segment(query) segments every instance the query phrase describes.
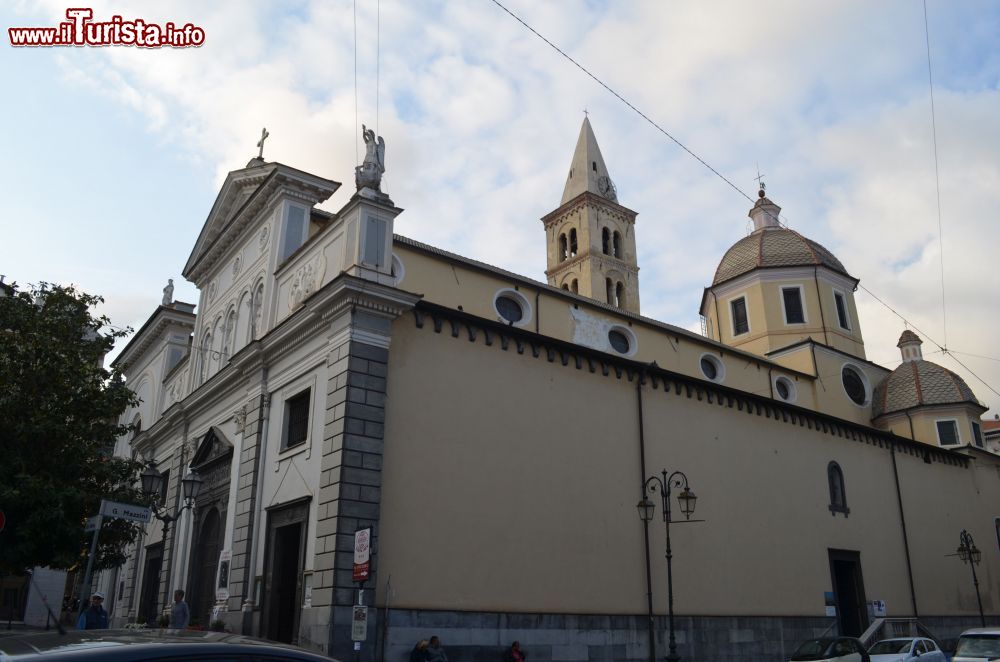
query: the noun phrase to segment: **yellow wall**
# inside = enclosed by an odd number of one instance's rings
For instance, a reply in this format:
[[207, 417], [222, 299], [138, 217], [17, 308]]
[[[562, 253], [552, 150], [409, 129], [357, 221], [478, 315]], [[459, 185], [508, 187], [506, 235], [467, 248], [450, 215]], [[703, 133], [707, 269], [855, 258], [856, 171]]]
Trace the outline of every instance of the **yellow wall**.
[[[496, 338], [491, 346], [451, 336], [448, 324], [437, 334], [429, 320], [418, 330], [410, 313], [394, 323], [389, 368], [379, 567], [380, 576], [392, 575], [392, 606], [467, 610], [596, 613], [643, 613], [645, 594], [642, 528], [635, 509], [640, 481], [636, 383], [567, 365], [517, 353], [513, 341], [505, 352]], [[867, 598], [886, 600], [891, 615], [909, 615], [911, 602], [889, 449], [762, 415], [646, 385], [643, 394], [648, 474], [663, 468], [684, 470], [699, 498], [696, 516], [706, 522], [673, 526], [676, 608], [684, 614], [823, 615], [823, 592], [831, 590], [828, 549], [859, 550]], [[969, 468], [924, 460], [920, 453], [897, 456], [921, 613], [970, 615], [971, 586], [959, 561], [943, 556], [953, 550], [962, 526], [979, 533], [985, 550], [982, 577], [1000, 578], [1000, 560], [988, 531], [1000, 508], [997, 466]], [[665, 611], [662, 523], [654, 518], [650, 531], [656, 611]], [[827, 476], [828, 462], [838, 461], [845, 475], [849, 517], [830, 515]], [[984, 604], [995, 604], [997, 584], [984, 582]]]

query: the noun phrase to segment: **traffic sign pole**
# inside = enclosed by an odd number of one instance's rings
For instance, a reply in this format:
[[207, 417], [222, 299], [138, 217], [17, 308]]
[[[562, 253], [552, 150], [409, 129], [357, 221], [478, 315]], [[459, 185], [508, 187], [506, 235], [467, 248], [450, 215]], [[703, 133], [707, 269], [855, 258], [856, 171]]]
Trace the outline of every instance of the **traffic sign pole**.
[[[103, 518], [100, 514], [96, 516], [96, 529], [94, 532], [84, 578], [84, 587], [86, 591], [90, 591], [90, 586], [91, 576], [94, 558], [96, 554]], [[82, 595], [80, 601], [84, 610], [89, 604], [89, 595], [84, 599]]]

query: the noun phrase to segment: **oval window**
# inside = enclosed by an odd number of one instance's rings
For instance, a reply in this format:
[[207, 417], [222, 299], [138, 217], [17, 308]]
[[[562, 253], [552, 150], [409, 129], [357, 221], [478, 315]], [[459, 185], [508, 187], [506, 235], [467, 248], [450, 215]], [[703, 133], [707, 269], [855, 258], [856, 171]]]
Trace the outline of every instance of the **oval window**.
[[780, 399], [786, 401], [791, 401], [795, 399], [795, 388], [791, 381], [785, 377], [778, 377], [774, 382], [775, 391]]
[[700, 362], [701, 369], [704, 375], [709, 379], [714, 381], [718, 375], [718, 370], [716, 364], [708, 357], [703, 357]]
[[842, 380], [844, 388], [847, 394], [852, 401], [859, 405], [865, 405], [867, 398], [867, 389], [863, 377], [853, 368], [849, 366], [845, 366], [842, 371]]
[[511, 296], [501, 295], [495, 299], [496, 309], [502, 318], [511, 323], [515, 323], [521, 321], [525, 315], [520, 303]]
[[628, 337], [620, 331], [616, 330], [611, 330], [608, 334], [608, 338], [611, 345], [615, 350], [623, 354], [627, 354], [630, 349], [630, 342]]

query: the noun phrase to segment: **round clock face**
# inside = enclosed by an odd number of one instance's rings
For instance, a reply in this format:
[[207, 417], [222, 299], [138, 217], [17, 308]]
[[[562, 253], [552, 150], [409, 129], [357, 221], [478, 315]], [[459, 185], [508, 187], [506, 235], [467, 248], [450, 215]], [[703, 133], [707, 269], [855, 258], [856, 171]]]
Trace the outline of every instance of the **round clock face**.
[[612, 180], [606, 176], [602, 176], [598, 178], [598, 192], [605, 197], [613, 201], [617, 201], [616, 190]]

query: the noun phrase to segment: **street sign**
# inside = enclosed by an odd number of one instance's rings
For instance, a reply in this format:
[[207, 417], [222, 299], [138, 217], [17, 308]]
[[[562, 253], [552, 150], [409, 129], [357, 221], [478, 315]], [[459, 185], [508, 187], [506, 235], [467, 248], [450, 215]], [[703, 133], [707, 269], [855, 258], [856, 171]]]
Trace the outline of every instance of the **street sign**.
[[151, 508], [123, 503], [102, 500], [101, 505], [100, 514], [104, 516], [143, 523], [148, 523], [151, 519]]
[[100, 524], [100, 516], [95, 516], [88, 518], [84, 531], [86, 533], [94, 532], [99, 528]]
[[352, 630], [352, 641], [359, 642], [363, 641], [367, 638], [368, 614], [368, 608], [362, 605], [357, 605], [353, 607]]
[[358, 582], [362, 582], [368, 579], [370, 566], [370, 550], [371, 528], [366, 528], [355, 531], [354, 550], [353, 577], [353, 581]]

